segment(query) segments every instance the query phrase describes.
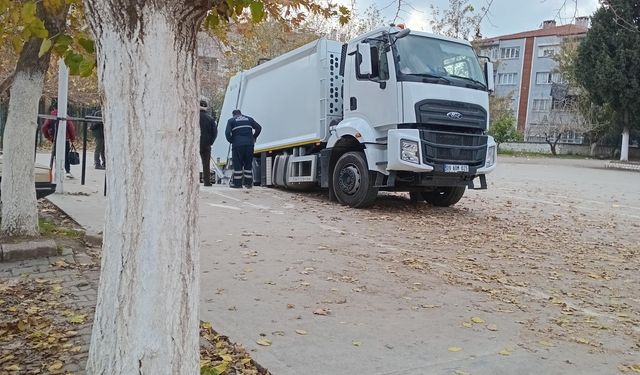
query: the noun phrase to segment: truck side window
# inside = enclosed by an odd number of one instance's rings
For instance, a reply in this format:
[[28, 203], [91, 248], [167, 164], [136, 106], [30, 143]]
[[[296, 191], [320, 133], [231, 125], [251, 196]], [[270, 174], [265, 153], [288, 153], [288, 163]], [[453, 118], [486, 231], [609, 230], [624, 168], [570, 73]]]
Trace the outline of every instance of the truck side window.
[[380, 81], [385, 81], [389, 79], [389, 67], [388, 63], [387, 54], [384, 46], [382, 42], [378, 42], [372, 45], [372, 56], [374, 56], [374, 52], [377, 57], [378, 63], [378, 72], [377, 76]]

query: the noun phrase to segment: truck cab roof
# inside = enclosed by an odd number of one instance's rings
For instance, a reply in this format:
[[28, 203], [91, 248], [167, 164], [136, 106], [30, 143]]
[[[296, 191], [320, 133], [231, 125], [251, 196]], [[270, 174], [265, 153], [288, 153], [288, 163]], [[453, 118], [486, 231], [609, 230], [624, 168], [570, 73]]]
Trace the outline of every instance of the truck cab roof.
[[[382, 32], [391, 33], [398, 32], [403, 29], [396, 27], [380, 27], [364, 34], [360, 35], [353, 39], [348, 42], [349, 44], [356, 43], [366, 39], [384, 33]], [[420, 31], [411, 30], [410, 35], [415, 35], [438, 39], [471, 46], [470, 42], [466, 40], [453, 38], [441, 35], [434, 34]]]

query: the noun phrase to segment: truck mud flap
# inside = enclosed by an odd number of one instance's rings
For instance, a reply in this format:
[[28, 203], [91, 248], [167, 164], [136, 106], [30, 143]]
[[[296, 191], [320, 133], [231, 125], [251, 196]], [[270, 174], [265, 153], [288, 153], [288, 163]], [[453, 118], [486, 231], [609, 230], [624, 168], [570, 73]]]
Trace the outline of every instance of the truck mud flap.
[[331, 178], [330, 161], [332, 150], [330, 147], [329, 149], [325, 149], [321, 151], [319, 156], [320, 162], [320, 188], [329, 188], [329, 182]]

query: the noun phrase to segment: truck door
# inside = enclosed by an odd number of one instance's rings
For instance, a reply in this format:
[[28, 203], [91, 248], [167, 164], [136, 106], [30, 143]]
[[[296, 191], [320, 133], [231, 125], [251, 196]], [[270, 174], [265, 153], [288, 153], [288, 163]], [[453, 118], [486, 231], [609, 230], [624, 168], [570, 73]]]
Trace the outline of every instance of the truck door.
[[345, 117], [360, 117], [366, 120], [370, 125], [375, 127], [389, 125], [395, 125], [401, 122], [401, 116], [398, 110], [398, 87], [393, 67], [393, 57], [391, 52], [385, 52], [384, 43], [380, 41], [369, 40], [371, 47], [371, 56], [373, 63], [373, 71], [371, 75], [365, 76], [359, 74], [357, 51], [351, 56], [347, 69], [350, 85], [345, 85]]

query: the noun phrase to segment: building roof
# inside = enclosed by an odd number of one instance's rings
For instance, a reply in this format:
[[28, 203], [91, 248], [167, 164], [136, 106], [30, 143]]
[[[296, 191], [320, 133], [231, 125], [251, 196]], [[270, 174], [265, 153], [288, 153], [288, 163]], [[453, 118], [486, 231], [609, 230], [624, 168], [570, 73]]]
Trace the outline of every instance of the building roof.
[[483, 39], [479, 42], [482, 44], [488, 44], [495, 43], [501, 40], [508, 40], [521, 39], [535, 37], [558, 36], [567, 36], [585, 34], [588, 30], [588, 28], [583, 26], [572, 24], [568, 24], [566, 25], [556, 26], [539, 29], [506, 35]]

